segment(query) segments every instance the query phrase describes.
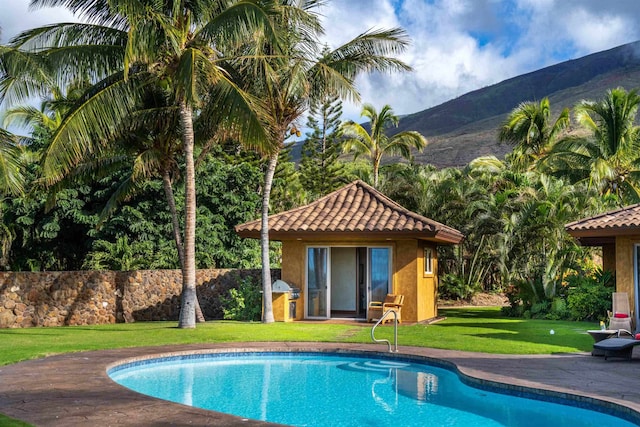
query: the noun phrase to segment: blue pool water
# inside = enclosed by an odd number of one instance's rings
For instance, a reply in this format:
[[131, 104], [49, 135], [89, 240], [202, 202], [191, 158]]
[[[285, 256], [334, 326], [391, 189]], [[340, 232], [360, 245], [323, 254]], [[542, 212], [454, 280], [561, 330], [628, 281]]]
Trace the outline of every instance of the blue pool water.
[[179, 403], [253, 419], [297, 426], [463, 426], [486, 427], [502, 426], [525, 427], [533, 426], [610, 427], [630, 427], [636, 424], [597, 410], [594, 405], [590, 410], [564, 404], [529, 399], [466, 386], [456, 373], [447, 369], [400, 358], [375, 358], [329, 353], [215, 353], [169, 357], [135, 362], [114, 367], [107, 373], [114, 381], [140, 393]]

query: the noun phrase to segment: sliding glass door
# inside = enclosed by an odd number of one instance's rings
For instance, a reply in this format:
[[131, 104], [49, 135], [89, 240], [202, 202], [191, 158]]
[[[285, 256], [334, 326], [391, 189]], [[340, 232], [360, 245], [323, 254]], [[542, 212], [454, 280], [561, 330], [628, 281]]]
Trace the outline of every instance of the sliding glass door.
[[306, 317], [311, 318], [328, 318], [328, 305], [330, 268], [329, 261], [329, 248], [325, 247], [309, 247], [307, 250], [307, 281], [306, 304]]
[[332, 316], [331, 309], [335, 310], [335, 315], [344, 317], [346, 314], [355, 317], [363, 316], [369, 301], [383, 301], [387, 293], [391, 291], [392, 270], [391, 265], [391, 247], [356, 247], [307, 247], [306, 255], [305, 318], [327, 319]]
[[390, 258], [390, 248], [382, 247], [377, 247], [375, 248], [369, 248], [369, 278], [370, 282], [369, 291], [369, 301], [384, 301], [386, 295], [390, 290], [391, 277]]

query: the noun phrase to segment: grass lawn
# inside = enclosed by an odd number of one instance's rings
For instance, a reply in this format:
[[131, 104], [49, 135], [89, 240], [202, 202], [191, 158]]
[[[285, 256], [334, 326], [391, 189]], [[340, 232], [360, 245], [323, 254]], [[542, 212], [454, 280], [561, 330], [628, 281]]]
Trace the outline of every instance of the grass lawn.
[[[144, 322], [125, 324], [67, 327], [13, 329], [0, 329], [0, 366], [26, 360], [59, 353], [126, 347], [215, 342], [272, 341], [299, 341], [354, 342], [363, 343], [370, 342], [370, 324], [343, 325], [319, 323], [276, 323], [270, 324], [223, 321], [214, 321], [197, 325], [196, 329], [178, 329], [175, 322]], [[593, 341], [586, 331], [597, 327], [596, 323], [516, 319], [502, 318], [499, 308], [453, 308], [440, 310], [440, 315], [447, 316], [446, 320], [430, 325], [402, 325], [397, 332], [399, 345], [406, 345], [479, 352], [511, 354], [544, 354], [583, 351], [590, 351]], [[385, 326], [376, 330], [376, 337], [392, 339], [393, 327]]]
[[29, 427], [32, 425], [22, 421], [11, 418], [8, 417], [1, 414], [0, 415], [0, 426], [7, 427]]

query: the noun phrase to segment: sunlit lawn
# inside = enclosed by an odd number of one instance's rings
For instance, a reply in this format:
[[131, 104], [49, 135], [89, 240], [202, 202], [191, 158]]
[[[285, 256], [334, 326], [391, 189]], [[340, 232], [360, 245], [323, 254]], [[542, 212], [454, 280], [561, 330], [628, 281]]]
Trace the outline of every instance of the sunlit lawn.
[[[72, 327], [9, 329], [0, 329], [0, 365], [66, 352], [126, 347], [215, 342], [286, 341], [356, 342], [363, 343], [371, 342], [370, 333], [371, 324], [356, 324], [350, 325], [300, 322], [267, 324], [224, 321], [211, 321], [190, 330], [176, 328], [176, 322], [143, 322], [124, 324]], [[429, 325], [402, 325], [398, 332], [399, 345], [419, 346], [479, 352], [514, 354], [544, 354], [583, 351], [590, 351], [593, 341], [585, 331], [598, 326], [590, 323], [578, 322], [531, 320], [503, 318], [498, 308], [442, 309], [439, 314], [446, 316], [446, 320]], [[375, 335], [379, 338], [392, 338], [393, 329], [390, 325], [379, 328]]]

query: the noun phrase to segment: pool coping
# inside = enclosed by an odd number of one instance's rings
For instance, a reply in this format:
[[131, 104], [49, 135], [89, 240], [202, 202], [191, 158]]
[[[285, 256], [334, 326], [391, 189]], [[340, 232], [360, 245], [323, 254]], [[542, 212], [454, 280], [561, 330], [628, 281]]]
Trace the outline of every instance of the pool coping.
[[264, 422], [244, 419], [230, 415], [194, 408], [141, 395], [116, 384], [107, 376], [107, 370], [125, 361], [142, 360], [179, 354], [222, 352], [324, 352], [365, 353], [374, 356], [423, 360], [458, 372], [465, 383], [487, 389], [507, 389], [513, 393], [538, 394], [543, 400], [565, 398], [589, 405], [597, 403], [609, 413], [613, 411], [629, 421], [640, 424], [640, 391], [636, 391], [640, 374], [640, 365], [634, 361], [605, 360], [582, 353], [551, 355], [503, 355], [463, 352], [416, 347], [401, 347], [397, 355], [387, 353], [381, 345], [296, 342], [217, 343], [117, 349], [65, 354], [0, 367], [0, 413], [29, 422], [37, 426], [114, 425], [158, 426], [171, 425], [274, 425]]

